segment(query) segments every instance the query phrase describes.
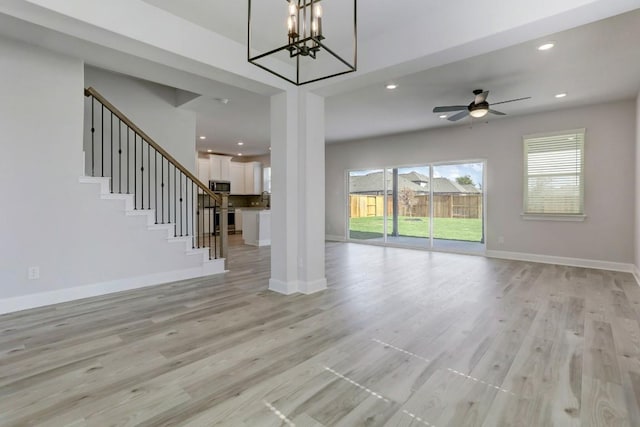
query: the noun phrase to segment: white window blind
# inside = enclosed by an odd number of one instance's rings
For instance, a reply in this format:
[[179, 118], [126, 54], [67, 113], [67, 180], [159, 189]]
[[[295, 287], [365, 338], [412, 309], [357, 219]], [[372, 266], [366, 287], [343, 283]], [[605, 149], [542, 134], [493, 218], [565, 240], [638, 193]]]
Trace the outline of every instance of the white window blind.
[[524, 187], [524, 214], [584, 215], [584, 140], [585, 130], [581, 129], [546, 135], [524, 136]]

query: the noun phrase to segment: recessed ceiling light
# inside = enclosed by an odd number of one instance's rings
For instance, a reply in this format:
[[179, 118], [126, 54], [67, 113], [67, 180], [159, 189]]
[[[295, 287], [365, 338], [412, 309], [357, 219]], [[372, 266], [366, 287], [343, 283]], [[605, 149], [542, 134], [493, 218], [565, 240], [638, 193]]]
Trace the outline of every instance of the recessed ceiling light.
[[243, 141], [240, 141], [236, 144], [240, 146], [244, 145], [244, 142]]
[[439, 116], [439, 118], [444, 119], [448, 118], [447, 117], [447, 115], [445, 114], [443, 114]]
[[210, 153], [214, 151], [213, 150], [209, 149], [206, 151]]
[[563, 98], [567, 96], [567, 93], [559, 93], [555, 95], [555, 98]]
[[242, 156], [242, 153], [239, 153], [236, 155], [241, 156]]
[[391, 90], [395, 89], [399, 86], [398, 85], [393, 83], [390, 83], [386, 85], [386, 89]]
[[538, 47], [538, 50], [543, 51], [549, 50], [553, 48], [556, 45], [552, 42], [548, 42], [548, 43], [543, 44]]
[[206, 136], [200, 136], [199, 139], [201, 140], [205, 140], [206, 138]]

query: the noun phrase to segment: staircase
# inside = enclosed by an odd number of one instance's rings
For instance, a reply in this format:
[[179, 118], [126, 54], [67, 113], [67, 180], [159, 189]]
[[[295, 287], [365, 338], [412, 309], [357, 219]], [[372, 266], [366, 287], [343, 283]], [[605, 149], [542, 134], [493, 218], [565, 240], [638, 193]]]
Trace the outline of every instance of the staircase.
[[137, 218], [150, 233], [165, 233], [167, 245], [184, 246], [184, 256], [201, 258], [201, 276], [225, 272], [228, 243], [228, 195], [213, 192], [114, 106], [93, 88], [87, 88], [85, 93], [89, 115], [85, 121], [88, 142], [85, 146], [85, 176], [80, 178], [80, 183], [97, 185], [99, 198], [120, 204], [124, 216]]

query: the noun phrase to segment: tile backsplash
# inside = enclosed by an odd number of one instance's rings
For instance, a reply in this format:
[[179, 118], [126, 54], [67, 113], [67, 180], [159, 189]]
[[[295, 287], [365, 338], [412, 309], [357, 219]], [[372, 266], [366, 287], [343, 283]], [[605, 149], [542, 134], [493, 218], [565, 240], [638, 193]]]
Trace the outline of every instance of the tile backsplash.
[[[270, 207], [270, 195], [267, 194], [263, 195], [229, 195], [229, 207], [239, 207], [237, 208], [246, 207]], [[202, 206], [202, 202], [204, 201], [204, 206], [207, 207], [209, 206], [209, 197], [200, 196], [200, 201], [199, 206]]]
[[229, 206], [238, 207], [270, 207], [270, 195], [266, 194], [264, 196], [258, 195], [229, 195]]

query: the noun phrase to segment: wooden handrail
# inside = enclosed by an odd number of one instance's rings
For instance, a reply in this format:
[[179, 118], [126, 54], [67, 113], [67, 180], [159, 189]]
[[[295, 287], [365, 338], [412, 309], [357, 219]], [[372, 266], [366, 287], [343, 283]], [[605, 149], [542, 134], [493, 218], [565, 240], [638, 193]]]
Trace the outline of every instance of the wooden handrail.
[[228, 235], [228, 222], [227, 218], [228, 210], [228, 202], [229, 198], [227, 194], [218, 194], [211, 191], [207, 185], [203, 183], [190, 172], [179, 162], [151, 138], [97, 91], [94, 88], [90, 87], [85, 89], [84, 93], [86, 97], [92, 97], [97, 100], [124, 123], [139, 136], [159, 153], [171, 164], [200, 188], [203, 192], [214, 200], [219, 203], [220, 215], [220, 258], [224, 258], [225, 270], [227, 266]]
[[[91, 86], [84, 91], [86, 97], [92, 96], [108, 109], [152, 147], [186, 176], [192, 180], [206, 194], [222, 205], [223, 200], [222, 196], [211, 191], [209, 188], [190, 172], [172, 156], [136, 125], [126, 116]], [[221, 206], [223, 210], [227, 206]]]

